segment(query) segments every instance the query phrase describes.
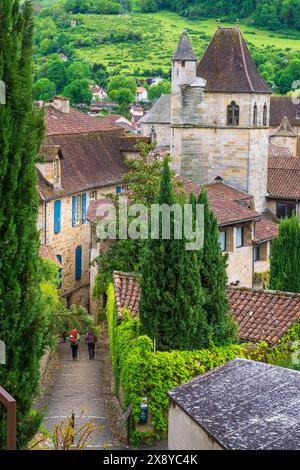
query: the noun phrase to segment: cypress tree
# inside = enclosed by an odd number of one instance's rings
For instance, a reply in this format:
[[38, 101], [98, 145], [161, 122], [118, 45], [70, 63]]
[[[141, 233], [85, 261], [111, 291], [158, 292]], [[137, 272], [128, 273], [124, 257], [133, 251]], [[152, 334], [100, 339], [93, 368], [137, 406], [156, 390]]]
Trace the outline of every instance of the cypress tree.
[[[0, 365], [0, 384], [17, 399], [18, 435], [21, 443], [34, 396], [37, 389], [39, 378], [39, 360], [44, 351], [42, 346], [45, 334], [39, 310], [39, 295], [38, 259], [39, 241], [36, 225], [38, 208], [37, 185], [35, 158], [38, 153], [43, 133], [43, 118], [32, 106], [32, 57], [33, 15], [31, 1], [27, 0], [21, 4], [16, 0], [0, 0], [1, 19], [0, 24], [0, 79], [6, 84], [6, 105], [0, 105], [0, 339], [6, 343], [6, 365]], [[3, 444], [4, 429], [0, 427], [0, 436]]]
[[280, 224], [279, 229], [279, 234], [278, 239], [273, 241], [272, 246], [272, 252], [270, 268], [270, 288], [274, 290], [293, 292], [300, 292], [300, 225], [297, 218], [294, 214], [291, 219], [283, 219]]
[[226, 259], [223, 255], [220, 248], [218, 223], [212, 211], [210, 210], [206, 191], [203, 188], [198, 198], [198, 204], [204, 205], [204, 245], [201, 253], [200, 272], [200, 278], [204, 291], [204, 297], [205, 299], [203, 307], [206, 313], [208, 323], [211, 328], [212, 335], [211, 338], [215, 345], [223, 345], [232, 342], [236, 336], [236, 326], [229, 312], [229, 304], [226, 293], [227, 280], [226, 265]]
[[[172, 350], [176, 349], [183, 350], [196, 349], [208, 346], [208, 338], [207, 325], [202, 305], [204, 300], [202, 289], [199, 279], [199, 270], [197, 252], [185, 250], [185, 239], [178, 240], [174, 239], [175, 221], [171, 214], [171, 235], [170, 240], [163, 240], [161, 236], [162, 232], [162, 224], [160, 219], [160, 238], [156, 240], [148, 239], [142, 263], [142, 291], [140, 307], [140, 312], [142, 331], [157, 342], [158, 350]], [[176, 201], [168, 161], [165, 160], [160, 188], [158, 203], [172, 206]]]

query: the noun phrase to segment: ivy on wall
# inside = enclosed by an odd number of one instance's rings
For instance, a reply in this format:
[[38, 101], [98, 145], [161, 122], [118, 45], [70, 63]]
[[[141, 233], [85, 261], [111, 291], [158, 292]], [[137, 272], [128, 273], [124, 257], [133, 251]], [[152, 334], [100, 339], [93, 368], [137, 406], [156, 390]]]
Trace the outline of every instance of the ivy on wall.
[[143, 397], [148, 396], [148, 407], [153, 427], [153, 433], [140, 433], [135, 430], [132, 434], [133, 442], [138, 442], [142, 439], [163, 436], [167, 432], [168, 414], [168, 402], [167, 391], [172, 389], [197, 376], [234, 358], [238, 357], [265, 361], [269, 350], [267, 343], [251, 344], [234, 344], [222, 347], [216, 347], [212, 345], [210, 349], [190, 351], [153, 352], [153, 342], [148, 336], [139, 336], [140, 326], [139, 320], [132, 319], [129, 312], [124, 311], [122, 323], [118, 325], [113, 284], [110, 283], [107, 290], [107, 305], [106, 309], [110, 347], [110, 352], [115, 378], [115, 393], [118, 394], [120, 385], [122, 385], [123, 401], [124, 408], [133, 403], [132, 420], [133, 424], [137, 425], [139, 421], [140, 407]]

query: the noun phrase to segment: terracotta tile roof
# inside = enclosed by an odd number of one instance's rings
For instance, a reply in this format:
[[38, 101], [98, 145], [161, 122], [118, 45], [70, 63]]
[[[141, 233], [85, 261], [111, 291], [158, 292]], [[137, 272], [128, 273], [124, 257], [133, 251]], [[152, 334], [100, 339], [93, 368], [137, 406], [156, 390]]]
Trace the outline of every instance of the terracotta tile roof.
[[289, 96], [282, 96], [280, 97], [274, 96], [271, 97], [270, 114], [270, 127], [278, 127], [282, 121], [285, 116], [288, 118], [289, 123], [293, 126], [300, 126], [300, 103], [298, 104], [293, 103], [293, 97]]
[[[227, 293], [232, 313], [238, 324], [239, 328], [239, 336], [242, 340], [254, 342], [265, 341], [271, 344], [275, 344], [286, 332], [294, 323], [300, 319], [300, 294], [270, 291], [259, 289], [242, 288], [228, 287]], [[134, 316], [139, 316], [139, 306], [141, 290], [138, 276], [130, 273], [114, 272], [113, 279], [118, 318], [122, 320], [122, 309], [125, 308], [130, 310]]]
[[40, 245], [39, 255], [41, 258], [49, 260], [56, 264], [56, 265], [61, 266], [61, 265], [55, 253], [53, 248], [47, 245]]
[[293, 157], [292, 153], [290, 151], [287, 147], [283, 147], [276, 144], [271, 141], [269, 144], [269, 157]]
[[[253, 196], [250, 195], [242, 191], [236, 189], [222, 182], [216, 182], [205, 186], [209, 201], [210, 207], [215, 215], [220, 226], [232, 224], [249, 220], [253, 220], [259, 217], [259, 214], [253, 209], [254, 205]], [[177, 175], [177, 180], [183, 184], [183, 188], [187, 196], [193, 191], [197, 196], [200, 192], [201, 186], [187, 179]]]
[[127, 140], [123, 133], [123, 130], [117, 127], [117, 131], [55, 135], [51, 136], [52, 145], [59, 146], [62, 154], [61, 163], [61, 185], [62, 189], [56, 191], [39, 173], [39, 189], [41, 197], [45, 200], [98, 187], [113, 185], [119, 183], [127, 168], [124, 161], [123, 150], [137, 152], [136, 145], [137, 140], [133, 137]]
[[115, 294], [115, 298], [117, 310], [117, 316], [118, 320], [122, 320], [122, 313], [123, 309], [129, 310], [133, 316], [133, 317], [137, 317], [139, 314], [140, 290], [140, 283], [138, 279], [137, 275], [131, 273], [115, 272], [113, 274], [113, 281]]
[[124, 129], [129, 131], [133, 131], [135, 130], [130, 121], [122, 115], [109, 114], [106, 116], [99, 120], [104, 124], [115, 124], [116, 126], [124, 128]]
[[90, 222], [95, 224], [98, 221], [103, 218], [107, 216], [108, 206], [112, 206], [113, 204], [112, 200], [110, 198], [106, 197], [107, 198], [98, 199], [90, 202], [86, 215], [86, 219]]
[[279, 227], [279, 222], [277, 223], [271, 220], [266, 217], [262, 216], [261, 219], [256, 222], [255, 227], [255, 238], [258, 242], [262, 242], [268, 240], [273, 239], [278, 237]]
[[252, 58], [239, 28], [218, 28], [203, 56], [197, 68], [197, 75], [207, 80], [205, 91], [216, 92], [272, 93], [271, 89], [261, 77]]
[[300, 198], [300, 157], [270, 157], [268, 165], [268, 189], [269, 197], [273, 198], [294, 199]]
[[236, 288], [230, 287], [228, 290], [228, 297], [232, 312], [239, 326], [239, 336], [242, 340], [249, 341], [265, 341], [270, 344], [275, 344], [300, 317], [300, 294], [292, 293], [268, 291], [260, 289]]
[[196, 62], [196, 57], [193, 51], [189, 38], [186, 30], [185, 29], [179, 41], [179, 43], [177, 49], [172, 59], [174, 61], [192, 61]]
[[103, 122], [99, 119], [71, 108], [69, 113], [62, 113], [51, 105], [45, 107], [46, 121], [46, 131], [48, 136], [57, 135], [78, 134], [95, 132], [100, 131], [108, 131], [117, 129], [115, 125]]

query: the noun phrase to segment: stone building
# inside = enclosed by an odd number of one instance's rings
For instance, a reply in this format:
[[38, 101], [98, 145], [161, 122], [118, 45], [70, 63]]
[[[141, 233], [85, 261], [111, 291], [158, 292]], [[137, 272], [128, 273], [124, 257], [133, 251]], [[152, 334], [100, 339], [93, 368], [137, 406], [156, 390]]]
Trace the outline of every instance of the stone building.
[[[222, 251], [228, 255], [228, 265], [227, 269], [228, 281], [230, 285], [247, 287], [260, 286], [260, 282], [257, 282], [257, 274], [266, 273], [269, 269], [269, 263], [272, 240], [278, 236], [278, 224], [268, 216], [267, 212], [260, 214], [255, 211], [253, 197], [222, 182], [215, 182], [205, 186], [210, 206], [217, 219], [220, 231], [219, 238]], [[99, 242], [96, 235], [96, 225], [99, 219], [105, 216], [105, 204], [109, 204], [108, 200], [99, 199], [91, 204], [87, 214], [87, 218], [91, 224], [91, 242], [92, 252], [96, 257], [100, 249], [105, 251], [112, 241]], [[188, 197], [192, 191], [198, 196], [202, 187], [179, 175], [176, 180]], [[93, 290], [93, 284], [95, 276], [94, 268], [92, 268], [91, 291]]]
[[[261, 211], [266, 205], [266, 199], [268, 152], [270, 101], [272, 91], [260, 76], [238, 27], [236, 28], [218, 28], [198, 65], [186, 31], [182, 35], [178, 47], [172, 60], [172, 93], [168, 99], [165, 95], [161, 99], [166, 108], [169, 101], [169, 115], [164, 109], [164, 114], [170, 118], [170, 151], [173, 158], [173, 164], [177, 173], [201, 184], [208, 184], [214, 181], [216, 177], [220, 177], [227, 183], [254, 196], [256, 209]], [[151, 112], [141, 121], [146, 124], [145, 133], [149, 124], [157, 128]], [[165, 136], [163, 141], [158, 140], [158, 144], [164, 145], [168, 142]], [[162, 105], [158, 102], [153, 109], [154, 113]], [[166, 125], [167, 118], [163, 123], [159, 121], [157, 125], [160, 130], [162, 124]]]
[[62, 97], [55, 97], [52, 101], [45, 104], [46, 124], [46, 135], [40, 151], [43, 158], [36, 166], [38, 171], [39, 209], [38, 227], [40, 232], [41, 243], [51, 248], [57, 257], [61, 266], [61, 292], [70, 304], [75, 302], [88, 307], [89, 301], [90, 269], [89, 270], [91, 236], [90, 227], [86, 220], [86, 211], [91, 201], [98, 199], [109, 193], [122, 192], [121, 178], [125, 171], [125, 156], [137, 155], [136, 144], [136, 138], [125, 136], [124, 132], [120, 127], [107, 123], [103, 123], [99, 120], [71, 108], [68, 100]]
[[[291, 127], [292, 129], [291, 142], [292, 146], [296, 145], [296, 152], [292, 151], [293, 156], [300, 156], [300, 102], [299, 98], [294, 97], [290, 96], [271, 96], [270, 121], [270, 130], [271, 136], [275, 132], [281, 127], [284, 120], [288, 122], [288, 127]], [[287, 137], [285, 145], [289, 139]], [[294, 135], [296, 135], [296, 140], [294, 136]]]

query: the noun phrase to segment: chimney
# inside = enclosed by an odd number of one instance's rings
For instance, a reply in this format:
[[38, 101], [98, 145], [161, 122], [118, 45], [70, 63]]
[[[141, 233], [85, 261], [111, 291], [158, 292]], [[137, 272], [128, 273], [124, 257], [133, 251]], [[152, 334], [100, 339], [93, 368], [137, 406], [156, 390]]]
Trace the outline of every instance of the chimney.
[[51, 103], [54, 108], [61, 112], [65, 114], [69, 114], [70, 110], [70, 101], [68, 98], [61, 96], [55, 96], [52, 101]]

